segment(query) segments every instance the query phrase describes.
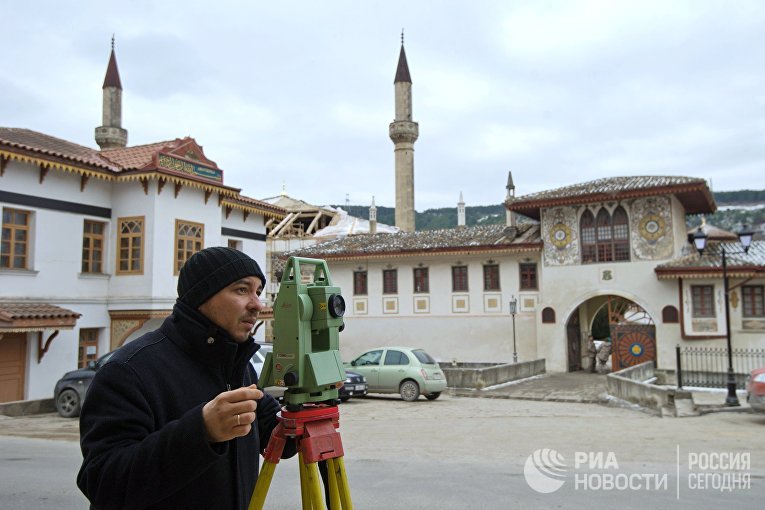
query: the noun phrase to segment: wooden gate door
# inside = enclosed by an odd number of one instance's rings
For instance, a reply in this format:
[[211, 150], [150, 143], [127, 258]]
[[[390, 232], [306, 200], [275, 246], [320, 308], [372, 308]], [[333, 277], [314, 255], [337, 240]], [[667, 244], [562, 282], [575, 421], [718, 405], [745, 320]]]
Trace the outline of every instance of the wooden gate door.
[[578, 307], [572, 314], [567, 324], [568, 364], [568, 370], [571, 372], [581, 370], [581, 335], [579, 315]]
[[10, 402], [24, 399], [25, 374], [26, 358], [26, 341], [25, 334], [13, 333], [15, 334], [7, 333], [0, 338], [0, 402]]
[[612, 363], [616, 361], [616, 365], [612, 370], [618, 370], [639, 364], [648, 361], [656, 361], [656, 353], [655, 326], [642, 324], [618, 324], [611, 326], [613, 348]]

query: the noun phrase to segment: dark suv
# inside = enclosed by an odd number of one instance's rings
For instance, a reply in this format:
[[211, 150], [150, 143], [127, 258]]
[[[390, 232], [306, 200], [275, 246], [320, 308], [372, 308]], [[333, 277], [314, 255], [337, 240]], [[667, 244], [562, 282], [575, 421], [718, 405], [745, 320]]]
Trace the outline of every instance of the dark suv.
[[62, 377], [56, 384], [54, 390], [54, 400], [57, 411], [63, 417], [75, 417], [79, 416], [81, 406], [88, 388], [97, 370], [110, 359], [116, 350], [108, 353], [96, 360], [88, 363], [87, 367], [65, 373]]

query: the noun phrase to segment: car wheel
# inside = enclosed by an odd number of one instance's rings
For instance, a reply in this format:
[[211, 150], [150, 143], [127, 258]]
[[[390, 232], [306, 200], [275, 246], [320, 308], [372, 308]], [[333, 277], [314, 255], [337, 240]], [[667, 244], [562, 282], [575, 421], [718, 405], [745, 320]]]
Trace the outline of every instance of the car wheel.
[[80, 400], [77, 392], [71, 389], [66, 389], [61, 392], [56, 400], [56, 408], [61, 417], [69, 418], [78, 416], [80, 411]]
[[340, 398], [341, 402], [346, 402], [351, 398], [349, 397], [342, 397]]
[[435, 400], [439, 397], [441, 393], [439, 392], [436, 392], [426, 395], [426, 397], [429, 400]]
[[420, 394], [420, 390], [418, 384], [414, 381], [408, 380], [403, 382], [400, 386], [400, 395], [404, 401], [411, 402], [417, 400]]

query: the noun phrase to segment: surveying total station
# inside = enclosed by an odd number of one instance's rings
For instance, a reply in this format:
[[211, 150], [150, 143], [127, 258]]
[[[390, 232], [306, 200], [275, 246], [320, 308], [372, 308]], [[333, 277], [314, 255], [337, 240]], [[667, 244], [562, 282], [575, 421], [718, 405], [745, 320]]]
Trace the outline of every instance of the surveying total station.
[[[326, 462], [328, 503], [330, 510], [352, 509], [344, 463], [342, 442], [339, 435], [338, 391], [346, 378], [339, 352], [339, 333], [344, 327], [345, 302], [338, 287], [333, 287], [325, 260], [290, 257], [285, 267], [274, 307], [273, 351], [267, 354], [258, 382], [260, 387], [285, 386], [284, 403], [265, 453], [265, 458], [248, 510], [262, 509], [276, 466], [280, 459], [287, 439], [294, 439], [297, 443], [300, 468], [301, 493], [304, 509], [324, 509], [323, 499], [317, 462]], [[303, 278], [313, 269], [313, 278]]]

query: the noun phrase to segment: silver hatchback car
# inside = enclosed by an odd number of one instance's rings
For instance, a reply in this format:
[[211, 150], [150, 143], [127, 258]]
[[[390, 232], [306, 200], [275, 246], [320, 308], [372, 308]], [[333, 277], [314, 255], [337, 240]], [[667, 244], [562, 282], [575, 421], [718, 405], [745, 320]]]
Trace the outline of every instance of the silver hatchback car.
[[399, 393], [404, 401], [415, 401], [422, 394], [429, 400], [436, 400], [446, 388], [446, 378], [438, 364], [428, 353], [421, 349], [395, 346], [375, 348], [364, 353], [345, 365], [351, 367], [356, 372], [366, 377], [369, 393]]

